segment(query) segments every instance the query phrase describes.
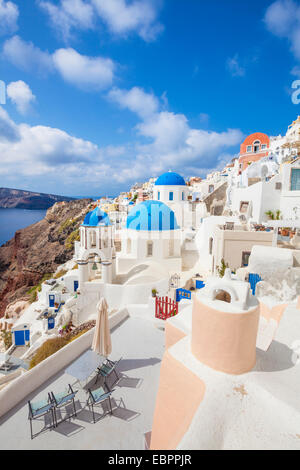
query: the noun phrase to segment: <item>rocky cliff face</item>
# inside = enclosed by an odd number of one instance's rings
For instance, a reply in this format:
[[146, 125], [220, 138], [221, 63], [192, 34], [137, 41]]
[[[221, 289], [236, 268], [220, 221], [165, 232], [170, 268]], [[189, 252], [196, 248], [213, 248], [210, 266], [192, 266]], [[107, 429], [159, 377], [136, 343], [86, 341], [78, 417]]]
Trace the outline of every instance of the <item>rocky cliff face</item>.
[[78, 238], [78, 229], [87, 211], [91, 209], [92, 203], [91, 199], [68, 201], [55, 203], [48, 211], [45, 218], [37, 223], [16, 232], [14, 237], [0, 248], [0, 317], [4, 316], [5, 310], [8, 305], [18, 299], [26, 299], [28, 295], [28, 290], [39, 283], [45, 274], [54, 273], [58, 266], [72, 258], [74, 241]]
[[11, 208], [34, 209], [47, 209], [52, 206], [55, 202], [66, 201], [70, 201], [74, 199], [71, 198], [49, 194], [32, 192], [28, 191], [12, 189], [8, 188], [0, 188], [0, 208]]

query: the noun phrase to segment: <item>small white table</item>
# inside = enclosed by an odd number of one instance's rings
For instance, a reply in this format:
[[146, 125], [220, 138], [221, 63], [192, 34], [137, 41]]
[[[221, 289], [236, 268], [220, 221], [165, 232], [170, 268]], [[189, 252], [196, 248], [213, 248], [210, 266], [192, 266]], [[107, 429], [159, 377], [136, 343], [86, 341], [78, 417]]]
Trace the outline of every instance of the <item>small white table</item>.
[[65, 372], [73, 377], [77, 379], [75, 383], [78, 381], [81, 384], [82, 381], [87, 381], [90, 376], [95, 372], [97, 368], [101, 366], [105, 358], [97, 353], [90, 349], [85, 352], [66, 369]]

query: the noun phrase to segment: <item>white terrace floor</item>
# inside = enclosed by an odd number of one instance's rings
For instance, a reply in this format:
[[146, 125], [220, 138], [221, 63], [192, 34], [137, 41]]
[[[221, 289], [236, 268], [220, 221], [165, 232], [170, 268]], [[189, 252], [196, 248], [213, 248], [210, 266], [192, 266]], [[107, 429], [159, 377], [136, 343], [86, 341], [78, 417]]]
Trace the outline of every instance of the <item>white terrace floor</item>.
[[[114, 388], [112, 404], [113, 408], [113, 416], [107, 415], [94, 424], [92, 420], [92, 414], [86, 405], [87, 394], [77, 383], [73, 388], [80, 389], [76, 397], [77, 417], [63, 422], [53, 430], [45, 430], [31, 441], [30, 434], [27, 400], [39, 400], [46, 396], [48, 391], [59, 392], [69, 383], [73, 384], [75, 379], [66, 374], [64, 370], [51, 378], [15, 408], [0, 419], [0, 449], [100, 449], [119, 450], [123, 449], [136, 450], [144, 448], [143, 434], [151, 430], [156, 396], [159, 381], [160, 363], [164, 350], [164, 332], [156, 328], [149, 321], [138, 318], [129, 318], [112, 332], [112, 343], [113, 351], [110, 358], [117, 361], [122, 355], [123, 359], [119, 364], [118, 369], [123, 377]], [[33, 430], [35, 434], [44, 426], [44, 417], [41, 421], [33, 420]], [[96, 419], [101, 417], [102, 409], [99, 405], [95, 410], [97, 414]], [[95, 377], [90, 383], [94, 389]], [[102, 385], [100, 380], [96, 387]]]

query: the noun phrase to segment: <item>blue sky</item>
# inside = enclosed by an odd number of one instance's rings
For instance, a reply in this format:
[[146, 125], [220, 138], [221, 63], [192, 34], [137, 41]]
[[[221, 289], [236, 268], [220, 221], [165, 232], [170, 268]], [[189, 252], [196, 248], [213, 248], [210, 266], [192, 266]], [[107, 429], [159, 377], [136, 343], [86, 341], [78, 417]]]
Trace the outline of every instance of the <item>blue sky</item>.
[[274, 135], [286, 132], [287, 127], [300, 113], [300, 108], [291, 101], [291, 84], [300, 74], [300, 2], [295, 0], [261, 0], [253, 1], [223, 0], [13, 0], [0, 0], [0, 77], [7, 85], [7, 102], [0, 107], [0, 186], [4, 186], [69, 195], [115, 195], [137, 181], [143, 181], [170, 169], [180, 172], [184, 176], [201, 175], [222, 167], [239, 151], [239, 145], [247, 134], [258, 131]]

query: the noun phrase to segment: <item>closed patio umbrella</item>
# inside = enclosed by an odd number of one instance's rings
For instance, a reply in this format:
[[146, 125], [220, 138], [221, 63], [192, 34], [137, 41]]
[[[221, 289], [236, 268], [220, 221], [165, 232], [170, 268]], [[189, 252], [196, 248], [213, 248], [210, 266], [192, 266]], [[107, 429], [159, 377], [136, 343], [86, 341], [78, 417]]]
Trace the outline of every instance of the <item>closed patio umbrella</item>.
[[103, 356], [108, 357], [112, 350], [111, 339], [108, 317], [108, 306], [105, 298], [101, 298], [97, 305], [98, 316], [96, 322], [95, 331], [92, 344], [92, 350]]

